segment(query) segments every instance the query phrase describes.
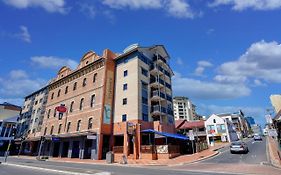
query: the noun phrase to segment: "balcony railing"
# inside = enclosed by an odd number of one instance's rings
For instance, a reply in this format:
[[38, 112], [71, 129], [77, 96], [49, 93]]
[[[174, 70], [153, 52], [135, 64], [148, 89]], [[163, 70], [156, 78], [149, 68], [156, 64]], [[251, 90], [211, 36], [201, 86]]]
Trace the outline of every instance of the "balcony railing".
[[167, 113], [167, 109], [166, 108], [161, 106], [161, 107], [158, 105], [154, 105], [156, 106], [152, 106], [151, 111], [152, 112], [156, 112]]
[[151, 85], [153, 83], [159, 83], [163, 85], [165, 85], [165, 81], [163, 79], [159, 78], [151, 78], [150, 81]]
[[167, 63], [166, 58], [165, 60], [162, 56], [158, 55], [158, 59], [156, 55], [155, 55], [152, 60], [155, 61], [159, 60], [165, 62], [163, 63]]
[[156, 90], [157, 91], [153, 91], [151, 95], [151, 97], [153, 97], [157, 96], [162, 98], [165, 99], [165, 97], [166, 97], [164, 93], [161, 92]]

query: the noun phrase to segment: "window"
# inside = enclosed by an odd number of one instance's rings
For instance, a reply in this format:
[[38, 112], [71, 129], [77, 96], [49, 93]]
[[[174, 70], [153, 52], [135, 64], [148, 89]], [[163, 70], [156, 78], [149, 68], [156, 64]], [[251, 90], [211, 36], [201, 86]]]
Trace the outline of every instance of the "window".
[[65, 90], [65, 94], [69, 93], [68, 92], [68, 86], [66, 86]]
[[123, 73], [123, 75], [125, 78], [128, 74], [128, 71], [126, 69]]
[[127, 116], [128, 115], [124, 114], [122, 116], [122, 122], [125, 122], [127, 120]]
[[87, 79], [85, 77], [83, 80], [83, 87], [87, 85], [86, 84]]
[[82, 110], [83, 108], [84, 98], [82, 98], [80, 102], [80, 106], [79, 109]]
[[126, 105], [127, 103], [127, 98], [123, 98], [123, 105]]
[[35, 133], [35, 129], [32, 129], [32, 133]]
[[39, 103], [42, 103], [42, 99], [43, 101], [42, 97], [39, 101]]
[[72, 101], [70, 105], [70, 110], [69, 111], [70, 113], [74, 111], [73, 110], [74, 101]]
[[60, 96], [61, 90], [59, 89], [57, 96], [58, 98]]
[[88, 123], [88, 129], [92, 129], [92, 128], [93, 122], [92, 124], [93, 120], [92, 122], [93, 118], [89, 118]]
[[142, 117], [143, 121], [148, 121], [148, 114], [142, 113]]
[[47, 132], [47, 127], [45, 127], [44, 134], [45, 136]]
[[58, 133], [59, 135], [61, 131], [62, 124], [59, 124]]
[[81, 120], [78, 120], [77, 125], [76, 131], [80, 131], [81, 127]]
[[63, 116], [63, 113], [59, 112], [59, 120], [61, 120]]
[[50, 135], [54, 134], [53, 133], [54, 126], [52, 126], [50, 131]]
[[143, 75], [147, 77], [148, 75], [148, 70], [147, 70], [143, 68], [141, 68], [141, 71], [142, 75]]
[[213, 119], [213, 123], [216, 123], [216, 119]]
[[123, 89], [124, 91], [128, 89], [128, 86], [126, 82], [124, 85], [123, 83]]
[[68, 122], [67, 127], [67, 131], [65, 132], [69, 132], [71, 126], [71, 122]]
[[90, 106], [93, 107], [94, 107], [95, 103], [95, 95], [94, 93], [91, 97], [91, 102]]
[[54, 109], [53, 117], [56, 117], [56, 109]]
[[96, 72], [93, 77], [93, 83], [95, 83], [96, 82], [97, 74]]
[[51, 96], [51, 99], [55, 98], [54, 97], [54, 91]]
[[77, 86], [77, 82], [75, 82], [73, 86], [73, 91], [76, 90]]
[[37, 99], [35, 102], [35, 105], [39, 104], [38, 103]]

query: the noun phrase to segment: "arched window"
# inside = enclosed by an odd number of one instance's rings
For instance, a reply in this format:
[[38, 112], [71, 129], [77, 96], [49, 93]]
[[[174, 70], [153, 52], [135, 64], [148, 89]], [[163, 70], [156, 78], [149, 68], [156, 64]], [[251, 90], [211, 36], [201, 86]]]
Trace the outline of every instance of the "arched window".
[[70, 113], [74, 111], [73, 110], [74, 101], [72, 101], [70, 105], [70, 110], [69, 111]]
[[51, 96], [51, 99], [55, 98], [54, 97], [54, 91]]
[[68, 122], [67, 127], [67, 132], [69, 132], [71, 126], [71, 122]]
[[96, 72], [93, 77], [93, 83], [95, 83], [96, 82], [97, 74]]
[[93, 118], [89, 118], [88, 123], [88, 129], [92, 129], [93, 122], [92, 124], [93, 121]]
[[83, 87], [87, 85], [86, 84], [87, 79], [85, 77], [83, 80]]
[[78, 120], [77, 125], [76, 131], [80, 131], [81, 127], [81, 120]]
[[45, 136], [47, 132], [47, 127], [45, 127], [44, 134]]
[[56, 117], [56, 107], [54, 110], [53, 117]]
[[59, 134], [60, 134], [62, 126], [62, 124], [59, 124], [58, 133]]
[[80, 102], [80, 106], [79, 109], [82, 110], [83, 108], [84, 98], [82, 98]]
[[57, 96], [58, 98], [60, 96], [61, 90], [59, 89]]
[[53, 133], [54, 126], [52, 126], [50, 131], [50, 135], [54, 134]]
[[73, 86], [73, 91], [76, 90], [77, 86], [77, 82], [75, 82]]
[[65, 90], [65, 94], [69, 93], [68, 92], [68, 86], [66, 86]]
[[50, 117], [51, 109], [48, 110], [47, 118], [49, 118]]
[[94, 93], [91, 97], [91, 102], [90, 106], [93, 107], [94, 107], [95, 103], [95, 95]]

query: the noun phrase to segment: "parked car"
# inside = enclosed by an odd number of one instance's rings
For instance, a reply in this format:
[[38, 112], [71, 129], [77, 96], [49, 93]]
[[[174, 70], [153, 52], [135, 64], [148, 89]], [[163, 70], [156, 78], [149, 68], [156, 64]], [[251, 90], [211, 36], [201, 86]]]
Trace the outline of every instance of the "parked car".
[[236, 141], [238, 142], [232, 142], [230, 146], [230, 151], [232, 154], [235, 153], [247, 153], [249, 152], [248, 147], [246, 143], [241, 141]]
[[259, 135], [254, 135], [254, 141], [258, 141], [256, 140], [262, 141], [262, 137]]
[[248, 137], [249, 138], [253, 138], [253, 135], [249, 134]]

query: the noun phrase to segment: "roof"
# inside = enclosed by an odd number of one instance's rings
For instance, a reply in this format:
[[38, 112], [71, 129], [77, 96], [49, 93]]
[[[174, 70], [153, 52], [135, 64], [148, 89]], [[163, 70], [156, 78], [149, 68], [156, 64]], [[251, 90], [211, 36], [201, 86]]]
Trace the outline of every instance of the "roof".
[[177, 129], [178, 128], [186, 122], [186, 120], [175, 120], [175, 128]]
[[[182, 121], [180, 125], [176, 125], [176, 129], [187, 129], [200, 128], [204, 128], [205, 126], [205, 121], [201, 120], [193, 121], [189, 121], [183, 120], [185, 121]], [[180, 121], [176, 122], [178, 121], [175, 121], [176, 124], [180, 123]]]
[[156, 131], [152, 129], [145, 129], [147, 130], [143, 130], [140, 132], [147, 133], [153, 133], [167, 137], [172, 138], [183, 140], [189, 140], [189, 137], [181, 134], [177, 134], [162, 132]]
[[18, 118], [19, 118], [19, 115], [15, 115], [17, 116], [10, 117], [3, 120], [1, 120], [7, 123], [16, 123]]

